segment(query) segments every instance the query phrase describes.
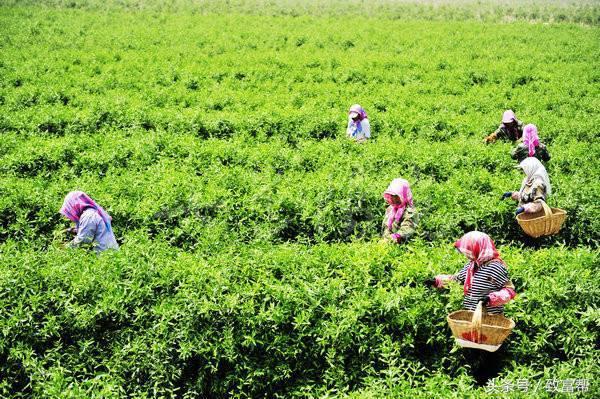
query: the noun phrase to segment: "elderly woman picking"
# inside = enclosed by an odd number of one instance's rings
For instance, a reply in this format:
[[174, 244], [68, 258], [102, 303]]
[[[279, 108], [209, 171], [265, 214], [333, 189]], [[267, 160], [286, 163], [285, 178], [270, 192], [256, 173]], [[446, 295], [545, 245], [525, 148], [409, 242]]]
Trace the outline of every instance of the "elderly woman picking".
[[518, 201], [518, 207], [515, 213], [517, 215], [521, 213], [536, 213], [543, 210], [542, 201], [546, 202], [546, 197], [551, 194], [551, 186], [548, 174], [545, 168], [537, 158], [532, 157], [528, 157], [519, 164], [518, 168], [522, 169], [525, 174], [520, 190], [513, 192], [505, 192], [501, 199], [510, 197], [514, 200]]
[[363, 142], [370, 138], [370, 124], [366, 113], [364, 109], [358, 104], [353, 104], [350, 109], [348, 115], [347, 136], [359, 142]]
[[484, 139], [484, 142], [487, 143], [493, 142], [499, 139], [512, 141], [516, 141], [522, 137], [523, 131], [522, 122], [518, 120], [515, 114], [512, 110], [506, 110], [503, 115], [502, 122], [496, 131], [491, 134]]
[[111, 224], [112, 219], [106, 211], [85, 193], [81, 191], [75, 191], [68, 193], [59, 212], [75, 223], [75, 227], [74, 232], [76, 236], [67, 246], [74, 248], [86, 244], [93, 243], [93, 247], [96, 252], [101, 252], [107, 249], [118, 249], [119, 247], [114, 235]]
[[486, 311], [491, 314], [503, 314], [504, 305], [516, 296], [513, 284], [510, 282], [507, 268], [490, 237], [486, 234], [478, 231], [470, 231], [453, 244], [457, 250], [466, 257], [468, 261], [462, 269], [453, 275], [438, 275], [434, 278], [426, 281], [426, 285], [443, 288], [448, 281], [455, 281], [462, 284], [464, 293], [463, 306], [466, 310], [475, 311], [478, 304], [481, 300]]
[[388, 205], [382, 225], [382, 236], [384, 240], [396, 243], [400, 243], [407, 240], [414, 234], [418, 221], [418, 215], [413, 204], [413, 198], [409, 183], [405, 179], [398, 178], [393, 180], [383, 194], [383, 197]]

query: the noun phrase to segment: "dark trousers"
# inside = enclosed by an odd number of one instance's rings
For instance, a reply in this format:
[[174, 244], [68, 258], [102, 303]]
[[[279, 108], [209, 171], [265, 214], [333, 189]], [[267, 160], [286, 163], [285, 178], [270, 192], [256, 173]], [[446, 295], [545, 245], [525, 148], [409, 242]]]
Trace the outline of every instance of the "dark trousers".
[[466, 363], [470, 366], [472, 376], [475, 379], [478, 386], [485, 386], [489, 380], [498, 376], [504, 365], [506, 357], [506, 352], [503, 345], [495, 352], [489, 352], [482, 350], [466, 348], [462, 349]]

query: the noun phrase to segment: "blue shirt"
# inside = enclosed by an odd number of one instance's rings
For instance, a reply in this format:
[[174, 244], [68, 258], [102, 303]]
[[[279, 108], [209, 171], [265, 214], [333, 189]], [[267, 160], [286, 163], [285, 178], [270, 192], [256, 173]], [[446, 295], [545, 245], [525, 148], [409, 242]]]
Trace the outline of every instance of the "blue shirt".
[[93, 247], [96, 252], [100, 252], [109, 249], [118, 249], [119, 247], [114, 235], [113, 231], [108, 229], [104, 221], [95, 209], [90, 209], [85, 210], [81, 215], [78, 223], [77, 224], [77, 236], [68, 245], [72, 247], [77, 247], [83, 243], [94, 243]]

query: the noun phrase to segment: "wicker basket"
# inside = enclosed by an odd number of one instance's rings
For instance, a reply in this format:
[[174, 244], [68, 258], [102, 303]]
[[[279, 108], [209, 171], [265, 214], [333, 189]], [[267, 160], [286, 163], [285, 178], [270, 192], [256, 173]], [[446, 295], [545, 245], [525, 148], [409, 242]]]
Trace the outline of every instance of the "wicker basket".
[[550, 208], [544, 201], [540, 201], [543, 207], [543, 210], [537, 213], [531, 214], [522, 213], [516, 216], [518, 223], [526, 234], [534, 238], [542, 236], [552, 235], [558, 233], [562, 226], [566, 218], [566, 211], [559, 208]]
[[497, 350], [513, 329], [515, 325], [514, 321], [501, 315], [495, 315], [484, 313], [482, 304], [480, 301], [475, 312], [464, 310], [456, 311], [447, 316], [448, 323], [457, 342], [460, 346], [481, 349], [489, 351], [493, 351]]

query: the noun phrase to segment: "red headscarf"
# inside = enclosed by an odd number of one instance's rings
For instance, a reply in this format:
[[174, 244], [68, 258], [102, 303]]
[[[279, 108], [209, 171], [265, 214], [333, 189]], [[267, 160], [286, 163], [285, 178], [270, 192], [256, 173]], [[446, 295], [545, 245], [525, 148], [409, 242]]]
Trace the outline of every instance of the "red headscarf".
[[464, 255], [470, 260], [465, 279], [463, 290], [465, 295], [471, 287], [475, 268], [491, 260], [496, 259], [504, 264], [492, 240], [487, 234], [477, 231], [473, 231], [466, 234], [455, 242], [454, 246]]

